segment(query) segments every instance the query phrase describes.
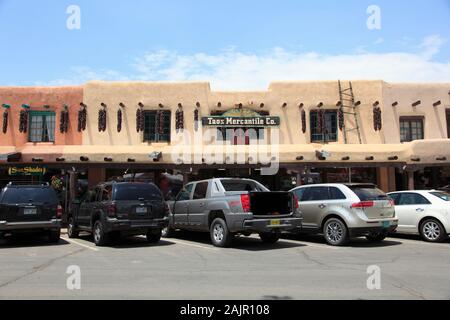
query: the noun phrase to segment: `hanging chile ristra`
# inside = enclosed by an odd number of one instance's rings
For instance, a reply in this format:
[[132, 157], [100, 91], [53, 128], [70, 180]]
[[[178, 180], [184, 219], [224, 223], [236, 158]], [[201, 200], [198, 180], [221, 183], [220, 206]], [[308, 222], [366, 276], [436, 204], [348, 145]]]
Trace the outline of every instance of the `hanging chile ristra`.
[[87, 114], [86, 105], [82, 104], [80, 104], [81, 106], [80, 110], [78, 112], [78, 128], [77, 126], [78, 132], [81, 132], [85, 130], [86, 128]]
[[159, 117], [159, 130], [158, 130], [160, 135], [164, 134], [164, 111], [160, 110]]
[[106, 105], [102, 103], [102, 107], [99, 111], [98, 118], [98, 130], [99, 132], [103, 132], [106, 131], [106, 120], [107, 114], [106, 109]]
[[199, 124], [198, 126], [199, 120], [199, 111], [200, 110], [196, 109], [194, 111], [194, 127], [195, 131], [199, 131], [198, 130]]
[[28, 112], [29, 107], [25, 105], [22, 105], [22, 109], [23, 108], [20, 112], [19, 117], [19, 132], [23, 133], [27, 133], [28, 121], [29, 110]]
[[324, 131], [324, 110], [320, 109], [317, 112], [318, 122], [317, 131], [318, 134], [322, 134]]
[[176, 112], [176, 129], [177, 131], [182, 130], [180, 131], [184, 130], [184, 113], [182, 109], [181, 104]]
[[69, 118], [68, 106], [66, 104], [60, 114], [60, 132], [62, 133], [66, 133], [68, 132]]
[[122, 129], [122, 111], [120, 107], [117, 112], [117, 131], [120, 133]]
[[344, 127], [344, 112], [342, 107], [340, 107], [338, 113], [338, 117], [339, 129], [342, 131]]
[[8, 123], [8, 119], [9, 115], [8, 110], [10, 107], [9, 105], [3, 104], [4, 111], [3, 114], [3, 120], [2, 131], [5, 135], [7, 133]]
[[136, 131], [139, 133], [141, 130], [141, 123], [142, 113], [142, 109], [139, 107], [136, 112]]
[[374, 130], [376, 131], [380, 131], [382, 128], [382, 115], [381, 108], [378, 106], [373, 108], [373, 114]]
[[301, 114], [301, 118], [302, 130], [303, 134], [305, 134], [307, 129], [306, 126], [306, 112], [302, 107]]

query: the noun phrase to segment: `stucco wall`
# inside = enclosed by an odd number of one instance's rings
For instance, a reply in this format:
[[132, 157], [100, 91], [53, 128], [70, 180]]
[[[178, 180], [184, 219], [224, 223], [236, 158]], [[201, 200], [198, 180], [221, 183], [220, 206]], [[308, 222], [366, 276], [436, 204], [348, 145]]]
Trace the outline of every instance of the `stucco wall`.
[[[11, 106], [9, 110], [8, 129], [7, 133], [0, 132], [0, 146], [12, 146], [21, 147], [28, 144], [33, 145], [28, 140], [29, 130], [25, 133], [19, 133], [19, 114], [22, 109], [22, 104], [30, 105], [32, 111], [54, 111], [56, 115], [56, 119], [55, 142], [50, 145], [78, 145], [82, 143], [82, 134], [77, 132], [77, 113], [79, 108], [79, 104], [83, 101], [83, 89], [80, 85], [71, 87], [0, 87], [0, 105], [7, 104]], [[59, 130], [60, 114], [64, 104], [69, 105], [69, 128], [68, 133], [61, 134]], [[45, 109], [43, 105], [49, 105], [50, 109]], [[3, 114], [3, 107], [0, 112], [0, 116]], [[0, 117], [0, 126], [2, 122], [2, 118]]]
[[[172, 110], [172, 132], [175, 128], [175, 112], [179, 102], [183, 105], [186, 130], [193, 131], [193, 114], [197, 102], [201, 103], [200, 116], [208, 116], [215, 110], [230, 110], [240, 103], [245, 107], [258, 111], [263, 110], [281, 118], [281, 144], [301, 144], [310, 143], [309, 113], [321, 101], [326, 109], [337, 109], [336, 104], [339, 100], [338, 81], [305, 81], [303, 82], [273, 82], [267, 91], [247, 92], [211, 92], [209, 83], [196, 82], [174, 83], [142, 82], [125, 82], [121, 83], [105, 82], [90, 82], [85, 85], [84, 100], [88, 107], [88, 129], [83, 135], [83, 144], [112, 145], [143, 145], [142, 133], [136, 133], [135, 115], [139, 101], [145, 105], [145, 110], [158, 110], [161, 102], [164, 106], [164, 110]], [[446, 138], [446, 128], [445, 109], [450, 107], [449, 97], [450, 83], [432, 84], [392, 84], [377, 80], [372, 81], [352, 81], [356, 101], [361, 101], [357, 117], [363, 144], [400, 143], [399, 124], [399, 116], [408, 115], [425, 115], [425, 139]], [[380, 133], [373, 130], [372, 106], [375, 101], [379, 102], [383, 112], [383, 129]], [[98, 111], [102, 102], [108, 105], [108, 124], [106, 133], [97, 133]], [[120, 101], [126, 105], [123, 130], [120, 134], [116, 131], [116, 115]], [[298, 106], [302, 102], [307, 113], [307, 131], [304, 135], [301, 131], [300, 111]], [[348, 143], [358, 143], [358, 131], [350, 131], [348, 135]], [[354, 116], [346, 115], [346, 128], [355, 128]], [[422, 104], [416, 108], [410, 107], [415, 100], [421, 100]], [[344, 143], [343, 133], [338, 131], [338, 143]], [[439, 99], [443, 104], [435, 108], [431, 105]], [[391, 106], [395, 100], [400, 104], [395, 108]], [[348, 81], [342, 81], [343, 87], [348, 87]], [[264, 103], [264, 108], [260, 108], [260, 103]], [[281, 107], [287, 102], [287, 108]], [[221, 109], [216, 105], [221, 102]]]

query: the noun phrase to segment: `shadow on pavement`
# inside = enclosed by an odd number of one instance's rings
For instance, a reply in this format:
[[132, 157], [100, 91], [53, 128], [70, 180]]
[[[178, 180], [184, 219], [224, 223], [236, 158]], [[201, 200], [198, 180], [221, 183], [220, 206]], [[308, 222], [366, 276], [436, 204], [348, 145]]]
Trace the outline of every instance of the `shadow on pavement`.
[[12, 236], [7, 236], [4, 238], [0, 239], [0, 249], [18, 248], [27, 247], [35, 247], [56, 246], [69, 245], [70, 243], [65, 240], [61, 238], [58, 243], [49, 243], [47, 236], [43, 235], [31, 234], [19, 234]]
[[[129, 237], [122, 237], [119, 239], [115, 239], [110, 242], [110, 244], [104, 246], [108, 248], [119, 249], [138, 248], [147, 247], [159, 247], [166, 246], [175, 245], [175, 243], [169, 240], [163, 239], [157, 243], [149, 243], [144, 236], [133, 236]], [[89, 242], [93, 245], [95, 245], [92, 238], [91, 234], [81, 234], [77, 239], [83, 240]]]
[[[240, 236], [236, 236], [233, 241], [230, 247], [232, 249], [240, 250], [257, 251], [273, 250], [290, 248], [306, 246], [304, 244], [298, 243], [299, 244], [283, 241], [281, 238], [276, 244], [266, 244], [262, 242], [259, 238]], [[213, 247], [210, 237], [208, 233], [198, 232], [177, 231], [173, 238], [176, 239], [197, 242], [201, 244]], [[170, 238], [166, 239], [170, 241]], [[225, 250], [228, 248], [224, 248]]]
[[[402, 239], [413, 240], [418, 241], [425, 242], [419, 235], [405, 234], [400, 234], [397, 233], [389, 235], [389, 237], [398, 239]], [[450, 243], [450, 238], [448, 238], [441, 243]]]
[[[371, 242], [367, 241], [363, 236], [359, 238], [353, 238], [343, 247], [356, 247], [373, 248], [394, 246], [403, 244], [399, 241], [394, 241], [388, 238], [381, 242]], [[296, 241], [294, 240], [305, 242], [309, 242], [313, 243], [318, 244], [328, 245], [326, 241], [322, 235], [316, 234], [283, 234], [283, 238]]]

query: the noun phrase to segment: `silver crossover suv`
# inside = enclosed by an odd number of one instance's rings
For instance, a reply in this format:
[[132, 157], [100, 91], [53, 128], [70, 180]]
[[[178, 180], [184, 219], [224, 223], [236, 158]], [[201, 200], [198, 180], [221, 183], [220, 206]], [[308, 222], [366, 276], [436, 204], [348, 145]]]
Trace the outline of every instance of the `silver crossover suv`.
[[303, 223], [302, 232], [315, 233], [323, 233], [326, 240], [330, 245], [343, 245], [352, 237], [366, 236], [367, 240], [376, 242], [384, 240], [388, 233], [394, 232], [398, 224], [398, 220], [395, 216], [395, 211], [393, 201], [389, 199], [385, 193], [372, 184], [318, 184], [314, 185], [307, 185], [298, 187], [290, 190], [295, 193], [299, 201], [299, 209], [303, 215]]

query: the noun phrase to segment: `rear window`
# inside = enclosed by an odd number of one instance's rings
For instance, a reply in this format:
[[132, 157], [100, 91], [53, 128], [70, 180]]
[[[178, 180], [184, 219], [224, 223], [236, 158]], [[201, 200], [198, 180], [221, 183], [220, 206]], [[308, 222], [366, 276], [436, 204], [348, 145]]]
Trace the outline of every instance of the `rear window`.
[[163, 200], [161, 191], [153, 184], [126, 184], [122, 185], [116, 185], [114, 200], [119, 201], [121, 200], [126, 201], [137, 200], [141, 199], [146, 200], [152, 200], [161, 201]]
[[384, 200], [388, 199], [388, 197], [383, 191], [379, 189], [374, 186], [349, 186], [350, 189], [359, 197], [361, 201], [369, 201]]
[[265, 192], [269, 191], [268, 189], [258, 183], [253, 181], [237, 180], [221, 180], [221, 182], [225, 190], [225, 191], [230, 192], [237, 191], [235, 192], [244, 191], [248, 191]]
[[450, 193], [442, 192], [431, 192], [429, 193], [445, 201], [450, 201]]
[[2, 200], [3, 203], [44, 203], [57, 204], [58, 200], [57, 196], [54, 190], [50, 188], [23, 187], [25, 188], [6, 188]]

